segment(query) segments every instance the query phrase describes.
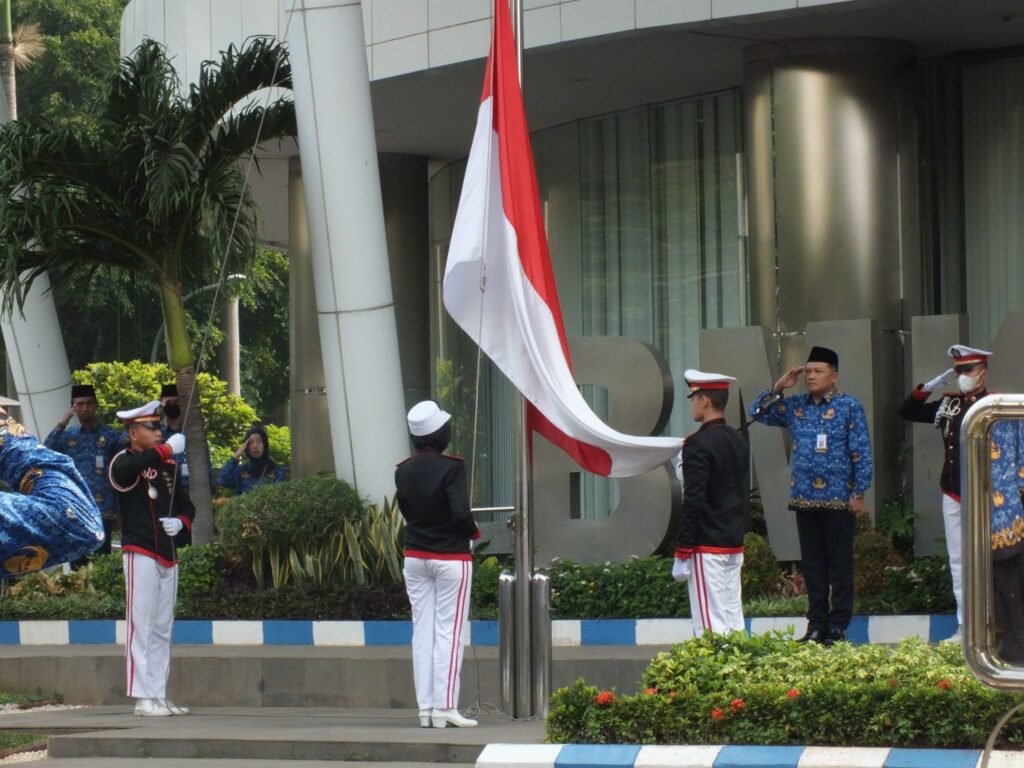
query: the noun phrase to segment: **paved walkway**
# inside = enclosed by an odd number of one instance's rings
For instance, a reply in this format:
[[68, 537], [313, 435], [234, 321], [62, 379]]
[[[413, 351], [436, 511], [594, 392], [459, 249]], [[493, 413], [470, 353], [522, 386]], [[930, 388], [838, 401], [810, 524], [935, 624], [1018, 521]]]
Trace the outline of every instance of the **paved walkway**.
[[73, 766], [83, 768], [93, 765], [140, 765], [157, 768], [161, 759], [192, 768], [209, 765], [225, 768], [234, 764], [263, 766], [286, 765], [316, 766], [318, 761], [351, 761], [347, 764], [393, 762], [412, 767], [418, 763], [472, 765], [487, 743], [535, 744], [543, 742], [543, 724], [539, 721], [509, 721], [489, 712], [479, 716], [480, 727], [469, 729], [419, 729], [415, 710], [350, 710], [326, 708], [198, 708], [188, 717], [143, 718], [134, 716], [127, 706], [98, 706], [63, 711], [7, 713], [0, 715], [0, 730], [32, 731], [50, 734], [50, 759], [39, 766]]

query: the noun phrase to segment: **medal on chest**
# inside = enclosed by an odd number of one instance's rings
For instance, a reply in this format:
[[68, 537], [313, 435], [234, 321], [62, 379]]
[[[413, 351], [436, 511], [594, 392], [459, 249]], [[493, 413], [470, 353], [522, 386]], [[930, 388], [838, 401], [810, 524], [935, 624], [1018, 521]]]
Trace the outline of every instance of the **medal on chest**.
[[151, 500], [156, 500], [158, 496], [157, 489], [153, 485], [149, 485], [147, 489], [147, 494]]

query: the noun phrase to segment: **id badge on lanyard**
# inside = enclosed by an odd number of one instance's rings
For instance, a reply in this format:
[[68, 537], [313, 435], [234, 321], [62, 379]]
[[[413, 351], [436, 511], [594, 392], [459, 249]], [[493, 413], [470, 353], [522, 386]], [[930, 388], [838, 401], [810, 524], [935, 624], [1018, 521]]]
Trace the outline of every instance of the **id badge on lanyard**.
[[827, 452], [828, 448], [827, 441], [827, 435], [824, 433], [819, 433], [816, 438], [816, 443], [815, 448], [816, 452], [823, 453]]

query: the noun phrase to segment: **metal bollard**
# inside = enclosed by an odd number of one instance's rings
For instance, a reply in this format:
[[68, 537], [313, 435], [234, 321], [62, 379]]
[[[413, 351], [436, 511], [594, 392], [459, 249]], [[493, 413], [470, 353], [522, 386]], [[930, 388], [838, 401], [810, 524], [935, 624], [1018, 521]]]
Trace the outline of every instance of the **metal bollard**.
[[531, 671], [533, 715], [546, 718], [551, 690], [552, 672], [551, 590], [550, 577], [546, 574], [536, 572], [531, 579], [532, 603], [532, 667]]
[[510, 717], [516, 717], [515, 634], [515, 575], [506, 571], [500, 574], [498, 584], [499, 620], [499, 708], [502, 713]]

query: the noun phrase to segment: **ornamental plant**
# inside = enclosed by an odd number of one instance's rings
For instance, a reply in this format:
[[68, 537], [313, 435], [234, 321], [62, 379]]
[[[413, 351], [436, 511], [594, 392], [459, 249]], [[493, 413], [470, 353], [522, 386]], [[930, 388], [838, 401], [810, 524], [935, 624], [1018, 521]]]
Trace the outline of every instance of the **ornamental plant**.
[[[969, 674], [957, 645], [930, 645], [919, 640], [907, 640], [896, 646], [838, 644], [830, 649], [814, 644], [801, 645], [777, 632], [752, 638], [739, 633], [729, 636], [711, 635], [678, 645], [654, 658], [641, 680], [642, 693], [632, 696], [610, 694], [610, 699], [599, 705], [594, 698], [604, 693], [581, 680], [554, 693], [547, 722], [547, 741], [558, 743], [693, 743], [980, 748], [1003, 713], [1021, 700], [1021, 696], [985, 688]], [[1015, 717], [1001, 734], [1002, 745], [1024, 746], [1024, 719]]]

